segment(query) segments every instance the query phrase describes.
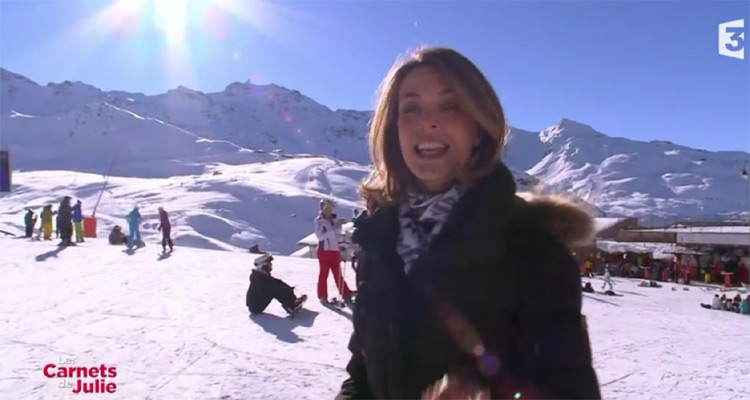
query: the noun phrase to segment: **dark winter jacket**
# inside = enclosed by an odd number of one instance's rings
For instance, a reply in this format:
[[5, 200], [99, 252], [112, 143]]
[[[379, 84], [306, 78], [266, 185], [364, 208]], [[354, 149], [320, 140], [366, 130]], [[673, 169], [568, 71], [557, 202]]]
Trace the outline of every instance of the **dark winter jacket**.
[[77, 203], [72, 207], [73, 213], [73, 221], [75, 222], [79, 222], [83, 221], [83, 217], [82, 213], [81, 204]]
[[168, 217], [168, 213], [166, 211], [162, 209], [159, 213], [160, 223], [160, 229], [171, 229], [171, 224]]
[[25, 227], [29, 228], [33, 228], [36, 222], [36, 218], [33, 212], [27, 212], [24, 219]]
[[[449, 372], [467, 377], [492, 389], [492, 399], [509, 398], [519, 391], [522, 397], [597, 399], [601, 397], [596, 375], [593, 369], [589, 339], [581, 313], [581, 283], [579, 269], [568, 247], [591, 240], [594, 224], [588, 213], [559, 198], [541, 197], [523, 199], [516, 195], [514, 180], [507, 168], [500, 163], [494, 173], [464, 195], [429, 248], [414, 264], [408, 277], [404, 272], [403, 263], [395, 249], [399, 228], [396, 206], [382, 207], [356, 220], [353, 239], [361, 248], [357, 275], [358, 297], [353, 319], [354, 331], [349, 344], [352, 356], [347, 366], [348, 377], [336, 399], [416, 399], [430, 385]], [[459, 341], [486, 351], [477, 358], [459, 347]]]
[[72, 220], [72, 209], [69, 201], [63, 201], [60, 205], [58, 210], [58, 214], [57, 221], [58, 225], [62, 225], [71, 224]]
[[249, 278], [250, 282], [246, 296], [246, 305], [251, 313], [258, 313], [262, 312], [268, 304], [269, 295], [273, 292], [272, 286], [275, 285], [273, 281], [278, 281], [270, 273], [258, 268], [252, 270]]

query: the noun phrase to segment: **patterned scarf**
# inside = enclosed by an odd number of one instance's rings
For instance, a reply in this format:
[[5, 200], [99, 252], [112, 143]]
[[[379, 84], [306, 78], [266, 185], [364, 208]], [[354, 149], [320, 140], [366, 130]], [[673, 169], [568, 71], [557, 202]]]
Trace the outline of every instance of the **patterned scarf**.
[[418, 193], [414, 191], [410, 191], [406, 200], [399, 205], [399, 221], [400, 229], [396, 252], [403, 258], [405, 271], [409, 272], [413, 263], [419, 256], [421, 252], [426, 250], [431, 241], [441, 230], [445, 221], [456, 203], [466, 190], [460, 185], [454, 185], [451, 189], [444, 193], [436, 195], [427, 195]]

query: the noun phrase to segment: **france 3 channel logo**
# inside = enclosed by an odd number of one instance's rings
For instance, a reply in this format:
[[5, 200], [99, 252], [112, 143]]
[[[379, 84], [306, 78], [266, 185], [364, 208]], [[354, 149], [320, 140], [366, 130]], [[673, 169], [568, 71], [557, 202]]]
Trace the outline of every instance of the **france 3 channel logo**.
[[718, 51], [720, 55], [733, 58], [745, 60], [745, 20], [743, 19], [725, 22], [718, 25], [719, 30], [718, 39]]

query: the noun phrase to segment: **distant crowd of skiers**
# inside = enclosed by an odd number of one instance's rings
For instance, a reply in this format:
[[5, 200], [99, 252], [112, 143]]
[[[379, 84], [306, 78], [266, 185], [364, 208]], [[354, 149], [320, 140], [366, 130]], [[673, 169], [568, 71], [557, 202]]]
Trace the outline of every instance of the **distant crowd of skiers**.
[[[82, 204], [81, 199], [71, 206], [71, 196], [64, 196], [57, 210], [53, 210], [52, 205], [44, 205], [38, 218], [33, 209], [28, 209], [24, 217], [25, 237], [34, 239], [34, 232], [37, 221], [40, 221], [38, 233], [35, 239], [40, 240], [52, 240], [53, 226], [53, 216], [55, 223], [54, 231], [57, 238], [61, 239], [60, 246], [73, 246], [77, 243], [81, 243], [85, 241], [84, 237]], [[129, 235], [125, 235], [119, 225], [115, 226], [109, 234], [109, 243], [115, 245], [125, 244], [129, 247], [141, 247], [145, 245], [141, 237], [140, 227], [142, 218], [137, 205], [125, 217], [129, 230]], [[167, 248], [173, 252], [173, 242], [171, 238], [171, 223], [167, 213], [162, 207], [158, 207], [160, 223], [158, 228], [162, 235], [162, 247], [165, 252]], [[72, 240], [75, 232], [75, 244]]]

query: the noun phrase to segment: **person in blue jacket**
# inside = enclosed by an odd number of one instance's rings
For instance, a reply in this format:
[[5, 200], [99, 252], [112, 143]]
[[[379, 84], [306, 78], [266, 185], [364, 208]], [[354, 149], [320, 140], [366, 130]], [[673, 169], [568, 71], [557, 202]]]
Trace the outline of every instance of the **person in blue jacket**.
[[740, 306], [740, 314], [745, 315], [750, 315], [750, 295], [748, 295], [745, 299], [741, 301]]
[[76, 204], [72, 207], [73, 211], [73, 219], [76, 239], [76, 243], [80, 243], [84, 242], [83, 227], [82, 220], [83, 222], [82, 208], [81, 210], [82, 204], [79, 199]]
[[138, 206], [135, 206], [131, 212], [125, 217], [129, 225], [129, 231], [130, 233], [128, 242], [128, 246], [132, 247], [135, 245], [141, 246], [143, 243], [141, 238], [140, 229], [141, 216], [139, 212]]

